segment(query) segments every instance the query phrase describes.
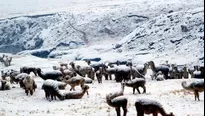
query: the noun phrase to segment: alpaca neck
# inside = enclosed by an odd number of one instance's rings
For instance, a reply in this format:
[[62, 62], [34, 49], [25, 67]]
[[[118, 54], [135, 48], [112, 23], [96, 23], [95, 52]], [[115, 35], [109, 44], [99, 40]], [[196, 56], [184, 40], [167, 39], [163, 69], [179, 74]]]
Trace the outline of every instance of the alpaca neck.
[[43, 75], [41, 70], [37, 71], [37, 72], [39, 76], [40, 77], [45, 80], [44, 76]]
[[64, 97], [60, 92], [59, 90], [56, 90], [56, 96], [61, 100], [65, 99], [64, 98]]
[[163, 108], [161, 108], [160, 107], [159, 112], [162, 116], [173, 116], [171, 114], [167, 114]]
[[151, 69], [156, 75], [157, 71], [156, 67], [153, 61], [151, 64]]
[[119, 95], [119, 96], [124, 94], [124, 86], [125, 85], [121, 84], [121, 89]]
[[116, 107], [111, 101], [112, 99], [107, 96], [106, 99], [108, 105], [112, 107]]
[[148, 67], [146, 66], [144, 66], [143, 71], [144, 76], [146, 74], [147, 74]]
[[191, 86], [187, 85], [187, 83], [186, 82], [182, 82], [182, 86], [184, 89], [191, 90], [192, 89]]
[[132, 87], [132, 84], [128, 82], [125, 82], [125, 86], [130, 87]]

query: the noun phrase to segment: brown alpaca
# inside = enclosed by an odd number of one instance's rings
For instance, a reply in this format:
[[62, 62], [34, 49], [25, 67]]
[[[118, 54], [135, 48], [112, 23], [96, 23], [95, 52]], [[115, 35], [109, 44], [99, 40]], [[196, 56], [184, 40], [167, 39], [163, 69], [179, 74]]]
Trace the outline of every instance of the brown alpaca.
[[153, 114], [153, 116], [158, 116], [158, 114], [161, 114], [163, 116], [174, 116], [172, 112], [168, 114], [167, 114], [162, 106], [159, 102], [153, 100], [145, 99], [137, 99], [135, 103], [136, 110], [137, 112], [137, 116], [144, 116], [144, 114]]
[[106, 101], [108, 105], [115, 108], [117, 115], [117, 116], [121, 116], [121, 108], [120, 110], [121, 106], [123, 110], [124, 111], [123, 116], [126, 116], [127, 114], [127, 105], [128, 101], [127, 98], [126, 98], [123, 96], [124, 92], [124, 87], [121, 83], [121, 91], [119, 92], [111, 93], [106, 95]]
[[82, 91], [78, 92], [72, 92], [64, 93], [65, 99], [81, 99], [84, 95], [87, 91], [87, 94], [88, 94], [87, 90], [88, 92], [89, 86], [87, 85], [83, 85], [82, 87]]
[[74, 77], [73, 77], [67, 80], [65, 79], [62, 81], [70, 85], [71, 87], [70, 91], [74, 90], [75, 92], [75, 86], [81, 85], [82, 88], [83, 86], [85, 82], [85, 81], [84, 77], [78, 76]]
[[26, 95], [28, 95], [29, 91], [31, 96], [32, 95], [33, 95], [34, 92], [37, 87], [37, 84], [36, 86], [34, 79], [30, 76], [28, 76], [24, 78], [23, 82]]
[[196, 102], [197, 98], [199, 102], [200, 101], [199, 96], [199, 92], [203, 92], [204, 90], [204, 79], [203, 81], [193, 82], [188, 85], [185, 80], [184, 82], [183, 80], [182, 85], [182, 87], [186, 90], [193, 91], [194, 92], [195, 100]]

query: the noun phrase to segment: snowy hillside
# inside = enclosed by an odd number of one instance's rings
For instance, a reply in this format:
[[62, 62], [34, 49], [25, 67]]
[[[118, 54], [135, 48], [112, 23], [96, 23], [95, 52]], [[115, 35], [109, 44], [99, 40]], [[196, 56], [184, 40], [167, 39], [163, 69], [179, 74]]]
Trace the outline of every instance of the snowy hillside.
[[133, 32], [119, 42], [116, 46], [119, 50], [120, 48], [122, 52], [129, 52], [133, 51], [138, 52], [143, 51], [148, 53], [152, 53], [161, 56], [168, 56], [171, 58], [180, 57], [180, 56], [185, 58], [186, 59], [191, 58], [195, 58], [195, 61], [201, 60], [203, 63], [204, 57], [204, 8], [196, 8], [198, 9], [190, 10], [186, 11], [172, 12], [168, 14], [163, 14], [146, 22], [142, 22]]
[[[22, 53], [34, 52], [35, 55], [44, 57], [51, 56], [56, 56], [57, 51], [67, 50], [82, 47], [86, 49], [87, 46], [91, 46], [100, 43], [105, 43], [102, 41], [110, 41], [109, 45], [114, 45], [103, 51], [111, 51], [115, 50], [125, 52], [132, 50], [136, 52], [145, 52], [160, 53], [165, 52], [165, 55], [171, 53], [178, 55], [184, 51], [186, 56], [192, 51], [192, 57], [196, 57], [196, 59], [203, 59], [203, 44], [202, 44], [204, 29], [204, 17], [203, 0], [166, 0], [166, 2], [163, 0], [122, 0], [102, 1], [98, 0], [78, 1], [73, 1], [62, 0], [58, 2], [54, 0], [50, 1], [46, 0], [42, 2], [33, 0], [29, 2], [24, 2], [24, 0], [19, 1], [18, 3], [9, 1], [0, 2], [0, 10], [2, 11], [0, 23], [0, 52], [17, 53], [26, 50], [35, 50], [33, 51], [27, 51]], [[192, 47], [188, 46], [199, 46], [196, 50]]]

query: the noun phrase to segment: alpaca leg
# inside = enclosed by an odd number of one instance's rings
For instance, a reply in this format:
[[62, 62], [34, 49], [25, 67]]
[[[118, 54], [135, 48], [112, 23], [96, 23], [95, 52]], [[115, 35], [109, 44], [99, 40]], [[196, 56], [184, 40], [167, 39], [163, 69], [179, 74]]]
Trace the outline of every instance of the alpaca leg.
[[137, 116], [144, 116], [144, 111], [141, 111], [137, 110]]
[[135, 94], [135, 89], [137, 88], [133, 87], [133, 94]]
[[199, 93], [200, 92], [196, 91], [196, 96], [195, 94], [196, 98], [196, 100], [197, 98], [199, 102], [200, 101], [199, 97]]
[[127, 106], [124, 106], [122, 107], [124, 112], [123, 116], [126, 116], [127, 114]]
[[141, 94], [140, 89], [139, 91], [139, 87], [136, 88], [139, 94]]
[[153, 115], [154, 116], [158, 116], [158, 112], [154, 112]]
[[112, 80], [112, 75], [110, 73], [109, 76], [110, 80]]
[[53, 99], [53, 95], [51, 93], [51, 102]]
[[47, 96], [47, 91], [44, 90], [46, 99], [47, 99], [48, 95]]
[[143, 88], [143, 93], [146, 93], [146, 89], [145, 85], [141, 87]]
[[33, 90], [30, 90], [30, 95], [33, 95]]
[[120, 107], [116, 107], [115, 109], [116, 109], [117, 116], [121, 116]]
[[195, 102], [197, 98], [197, 91], [194, 91], [194, 92]]
[[106, 74], [104, 74], [105, 80], [108, 80], [108, 75]]
[[28, 97], [28, 90], [26, 88], [25, 92]]

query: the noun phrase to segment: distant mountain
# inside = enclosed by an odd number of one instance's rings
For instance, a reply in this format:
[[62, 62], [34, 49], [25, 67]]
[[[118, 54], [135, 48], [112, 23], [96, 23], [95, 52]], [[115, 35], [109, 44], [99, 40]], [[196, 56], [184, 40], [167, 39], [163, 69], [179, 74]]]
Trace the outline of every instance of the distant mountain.
[[[75, 53], [77, 50], [71, 50], [81, 48], [85, 49], [93, 45], [102, 44], [104, 40], [110, 41], [115, 40], [112, 47], [105, 48], [104, 50], [93, 50], [100, 54], [108, 52], [126, 53], [130, 51], [132, 56], [147, 54], [155, 54], [155, 56], [161, 56], [173, 58], [180, 55], [186, 58], [193, 58], [203, 62], [204, 58], [204, 5], [202, 4], [203, 0], [167, 0], [166, 2], [163, 0], [141, 0], [137, 1], [133, 0], [127, 1], [120, 0], [120, 2], [115, 1], [111, 2], [104, 2], [96, 1], [97, 4], [90, 2], [82, 9], [78, 8], [76, 3], [75, 11], [69, 10], [63, 12], [62, 10], [48, 13], [31, 14], [33, 13], [25, 13], [21, 15], [15, 15], [15, 17], [3, 18], [0, 19], [0, 52], [6, 52], [16, 54], [30, 54], [41, 57], [51, 57], [53, 58], [72, 53], [78, 56], [82, 56], [82, 50]], [[70, 9], [74, 8], [75, 4], [73, 1], [71, 8]], [[88, 10], [82, 10], [84, 9], [90, 9]]]

